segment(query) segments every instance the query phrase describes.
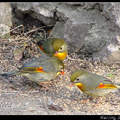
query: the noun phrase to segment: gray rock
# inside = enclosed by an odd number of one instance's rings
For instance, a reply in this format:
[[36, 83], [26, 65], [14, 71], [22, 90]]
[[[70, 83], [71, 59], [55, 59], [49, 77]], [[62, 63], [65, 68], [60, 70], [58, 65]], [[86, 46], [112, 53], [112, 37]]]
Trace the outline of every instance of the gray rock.
[[[111, 43], [114, 46], [119, 46], [118, 41], [116, 38], [120, 33], [119, 28], [116, 23], [114, 19], [113, 20], [113, 15], [110, 16], [110, 12], [108, 9], [109, 14], [106, 15], [104, 9], [107, 8], [107, 5], [109, 6], [108, 8], [109, 9], [111, 8], [110, 5], [112, 4], [104, 3], [105, 4], [97, 3], [99, 4], [97, 5], [101, 7], [95, 7], [92, 6], [96, 4], [94, 3], [90, 3], [92, 4], [88, 4], [88, 9], [85, 4], [85, 6], [84, 9], [79, 7], [71, 12], [63, 12], [63, 8], [62, 11], [62, 12], [66, 14], [65, 16], [66, 16], [70, 19], [66, 22], [65, 27], [65, 32], [64, 36], [66, 41], [68, 41], [68, 42], [73, 49], [74, 47], [74, 51], [78, 51], [80, 55], [81, 54], [87, 54], [93, 57], [94, 61], [95, 60], [99, 59], [103, 61], [104, 59], [102, 58], [106, 58], [109, 56], [113, 54], [111, 48], [108, 49], [108, 47]], [[103, 6], [104, 5], [105, 5], [103, 11], [104, 11], [102, 15], [100, 9], [101, 8], [102, 10]], [[67, 10], [70, 11], [70, 10], [71, 9]]]
[[4, 24], [0, 24], [0, 38], [9, 38], [10, 36], [10, 27]]
[[62, 22], [57, 22], [52, 30], [50, 34], [51, 37], [61, 38], [64, 39], [64, 23]]
[[1, 5], [0, 10], [0, 37], [3, 38], [8, 38], [9, 36], [10, 28], [12, 25], [12, 16], [10, 3], [2, 3], [4, 2], [0, 3], [0, 7]]
[[40, 2], [41, 3], [36, 2], [24, 3], [25, 2], [20, 3], [16, 2], [17, 3], [11, 3], [12, 7], [17, 9], [15, 9], [16, 14], [20, 17], [23, 15], [19, 14], [21, 12], [22, 14], [29, 13], [29, 15], [33, 17], [34, 18], [36, 18], [44, 23], [44, 24], [48, 25], [52, 24], [51, 25], [55, 24], [55, 20], [53, 19], [54, 15], [54, 11], [56, 6], [55, 6], [53, 2], [53, 4], [49, 2], [48, 3]]
[[[120, 26], [119, 18], [120, 20], [119, 13], [120, 15], [119, 9], [120, 3], [116, 3], [108, 2], [104, 3], [98, 2], [92, 2], [88, 3], [80, 2], [73, 3], [75, 2], [66, 2], [62, 3], [58, 2], [51, 3], [53, 2], [43, 3], [45, 2], [37, 3], [31, 2], [33, 3], [12, 3], [12, 5], [17, 10], [15, 11], [20, 11], [23, 13], [28, 13], [33, 17], [38, 19], [47, 25], [55, 25], [55, 26], [52, 33], [51, 31], [51, 35], [60, 37], [64, 36], [64, 38], [68, 43], [70, 47], [69, 51], [77, 51], [79, 55], [88, 55], [86, 56], [91, 57], [95, 60], [99, 59], [103, 61], [108, 58], [108, 57], [117, 59], [117, 62], [119, 58], [113, 57], [109, 57], [113, 55], [115, 50], [119, 55], [119, 49], [113, 50], [114, 49], [109, 46], [119, 47], [119, 41], [117, 38], [120, 34], [119, 26]], [[59, 20], [59, 24], [55, 22]]]

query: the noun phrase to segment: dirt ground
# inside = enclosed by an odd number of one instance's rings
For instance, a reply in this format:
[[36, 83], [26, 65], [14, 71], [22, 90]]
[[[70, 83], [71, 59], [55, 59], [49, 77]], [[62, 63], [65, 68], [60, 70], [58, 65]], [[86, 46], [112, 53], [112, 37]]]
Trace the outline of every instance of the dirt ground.
[[[111, 93], [104, 97], [101, 97], [97, 99], [89, 100], [90, 99], [84, 100], [87, 98], [77, 87], [73, 87], [70, 89], [69, 85], [71, 72], [72, 72], [76, 69], [78, 69], [83, 68], [87, 70], [98, 74], [108, 78], [112, 80], [112, 81], [116, 83], [120, 83], [120, 69], [119, 64], [107, 65], [100, 63], [95, 62], [91, 62], [87, 60], [80, 60], [76, 54], [72, 54], [70, 57], [76, 60], [71, 60], [68, 58], [64, 61], [65, 67], [65, 74], [57, 77], [57, 78], [53, 80], [49, 84], [45, 85], [50, 89], [46, 89], [40, 86], [24, 77], [20, 76], [9, 77], [8, 79], [1, 77], [0, 78], [0, 115], [14, 115], [12, 114], [19, 115], [26, 115], [24, 114], [33, 115], [68, 115], [105, 115], [120, 115], [120, 93], [119, 91], [115, 93]], [[14, 35], [9, 39], [0, 39], [0, 73], [6, 72], [10, 71], [15, 70], [19, 67], [24, 63], [33, 57], [39, 57], [40, 55], [38, 51], [38, 48], [31, 42], [29, 41], [31, 40], [29, 36], [24, 36], [24, 37], [20, 35], [15, 36], [15, 32]], [[26, 49], [25, 49], [17, 55], [13, 52], [22, 45], [21, 49], [24, 45], [23, 46], [24, 41], [27, 41], [27, 45]], [[22, 56], [22, 55], [24, 51], [24, 56]]]

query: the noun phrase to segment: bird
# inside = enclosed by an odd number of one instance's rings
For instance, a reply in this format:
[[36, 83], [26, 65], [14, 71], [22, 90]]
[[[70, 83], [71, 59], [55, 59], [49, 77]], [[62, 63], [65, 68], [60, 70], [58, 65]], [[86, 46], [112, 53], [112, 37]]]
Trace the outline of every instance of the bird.
[[58, 38], [49, 38], [45, 40], [39, 40], [39, 42], [37, 43], [40, 49], [45, 53], [52, 57], [53, 56], [57, 57], [59, 60], [63, 61], [67, 56], [68, 55], [67, 44], [64, 39]]
[[98, 97], [104, 96], [109, 93], [112, 92], [114, 92], [120, 89], [120, 85], [118, 84], [113, 83], [112, 81], [107, 78], [104, 77], [91, 72], [89, 72], [83, 69], [79, 70], [78, 69], [76, 70], [71, 74], [70, 79], [72, 83], [73, 84], [79, 88], [82, 92], [89, 96], [93, 98], [96, 97], [100, 96]]
[[46, 55], [43, 53], [41, 54], [43, 55], [38, 58], [34, 58], [32, 59], [28, 62], [24, 64], [23, 65], [22, 67], [18, 68], [18, 70], [13, 71], [5, 73], [1, 73], [0, 76], [8, 78], [9, 77], [15, 76], [17, 75], [21, 75], [26, 77], [30, 80], [37, 83], [37, 84], [41, 85], [41, 82], [44, 82], [49, 81], [55, 78], [60, 74], [63, 74], [64, 67], [64, 63], [55, 57], [50, 57]]

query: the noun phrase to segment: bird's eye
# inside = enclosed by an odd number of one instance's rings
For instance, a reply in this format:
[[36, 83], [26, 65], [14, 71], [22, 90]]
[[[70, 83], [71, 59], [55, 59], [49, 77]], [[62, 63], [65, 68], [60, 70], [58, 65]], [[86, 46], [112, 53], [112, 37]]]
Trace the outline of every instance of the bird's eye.
[[75, 79], [78, 81], [79, 81], [79, 78]]
[[60, 50], [62, 50], [62, 47], [60, 47]]

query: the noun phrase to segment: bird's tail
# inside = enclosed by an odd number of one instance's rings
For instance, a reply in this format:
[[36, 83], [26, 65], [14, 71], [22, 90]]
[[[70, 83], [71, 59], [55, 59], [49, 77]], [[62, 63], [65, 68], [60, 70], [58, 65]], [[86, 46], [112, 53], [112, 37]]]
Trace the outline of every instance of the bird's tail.
[[120, 88], [120, 84], [117, 84], [116, 86], [119, 90]]
[[19, 71], [11, 71], [13, 72], [9, 72], [0, 74], [0, 76], [4, 77], [8, 77], [15, 76], [17, 74], [19, 74]]

